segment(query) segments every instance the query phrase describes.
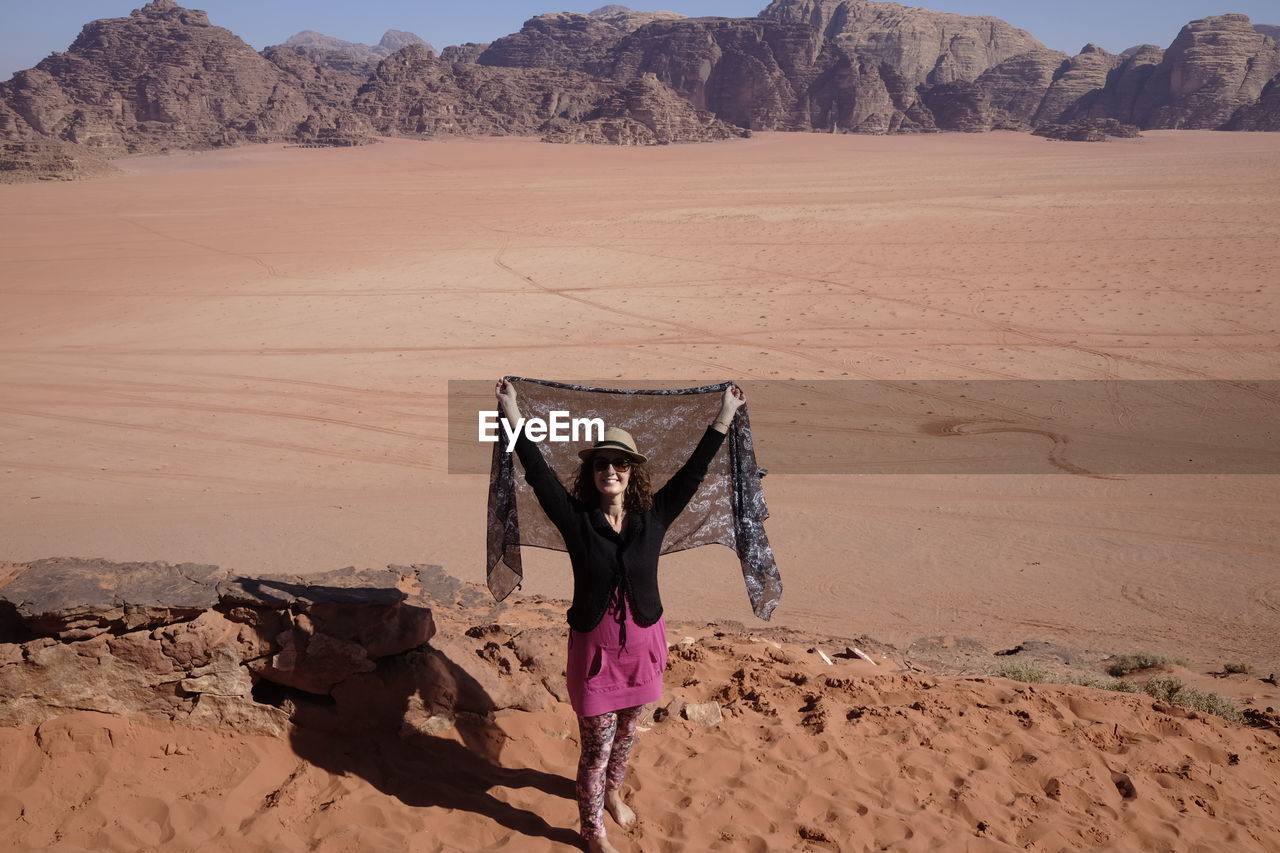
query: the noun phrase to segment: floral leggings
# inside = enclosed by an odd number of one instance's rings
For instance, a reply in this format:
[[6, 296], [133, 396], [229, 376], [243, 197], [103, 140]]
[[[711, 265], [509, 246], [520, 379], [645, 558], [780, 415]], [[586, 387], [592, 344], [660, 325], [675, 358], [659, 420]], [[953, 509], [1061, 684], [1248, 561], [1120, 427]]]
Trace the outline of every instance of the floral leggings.
[[584, 839], [598, 838], [605, 835], [603, 816], [604, 799], [606, 791], [620, 788], [625, 778], [642, 707], [633, 707], [595, 716], [578, 718], [582, 748], [577, 777], [576, 792], [581, 822], [581, 834]]

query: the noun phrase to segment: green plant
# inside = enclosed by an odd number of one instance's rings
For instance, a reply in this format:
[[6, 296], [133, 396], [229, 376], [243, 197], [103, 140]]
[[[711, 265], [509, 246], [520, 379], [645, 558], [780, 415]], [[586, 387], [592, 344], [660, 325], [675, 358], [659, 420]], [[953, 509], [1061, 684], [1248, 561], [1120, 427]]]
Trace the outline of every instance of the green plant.
[[1156, 699], [1218, 716], [1233, 722], [1241, 722], [1244, 718], [1238, 707], [1229, 699], [1218, 694], [1200, 690], [1188, 686], [1176, 677], [1164, 675], [1154, 677], [1148, 681], [1144, 688], [1146, 693]]
[[1107, 667], [1107, 671], [1111, 676], [1120, 677], [1141, 670], [1176, 662], [1166, 657], [1147, 652], [1135, 652], [1115, 656]]
[[993, 672], [994, 676], [1023, 682], [1042, 683], [1050, 680], [1050, 673], [1042, 667], [1030, 663], [1015, 661], [1005, 661], [998, 665]]
[[1069, 683], [1092, 688], [1117, 692], [1136, 693], [1142, 691], [1135, 682], [1123, 678], [1105, 677], [1090, 674], [1074, 676], [1070, 679]]

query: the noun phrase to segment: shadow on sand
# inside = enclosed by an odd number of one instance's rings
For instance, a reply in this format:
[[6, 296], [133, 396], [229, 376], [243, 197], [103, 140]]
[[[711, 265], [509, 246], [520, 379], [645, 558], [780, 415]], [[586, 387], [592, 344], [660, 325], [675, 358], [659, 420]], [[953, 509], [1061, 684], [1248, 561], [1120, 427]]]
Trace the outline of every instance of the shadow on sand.
[[[566, 777], [529, 768], [505, 768], [499, 761], [506, 736], [493, 720], [494, 701], [465, 669], [428, 644], [379, 659], [373, 671], [354, 673], [333, 687], [330, 695], [321, 695], [263, 680], [255, 689], [255, 699], [292, 711], [291, 745], [301, 758], [335, 775], [353, 774], [409, 806], [457, 809], [481, 815], [512, 831], [579, 847], [578, 832], [549, 825], [541, 816], [502, 801], [491, 793], [496, 788], [535, 788], [551, 796], [574, 799], [574, 782]], [[261, 602], [288, 603], [291, 609], [314, 615], [326, 608], [328, 618], [344, 622], [343, 609], [373, 607], [423, 610], [401, 602], [404, 595], [395, 589], [304, 586], [280, 581], [239, 579], [239, 584]], [[323, 618], [312, 620], [316, 633], [324, 632]], [[302, 620], [295, 620], [291, 630], [298, 631]], [[304, 649], [309, 638], [300, 638]]]

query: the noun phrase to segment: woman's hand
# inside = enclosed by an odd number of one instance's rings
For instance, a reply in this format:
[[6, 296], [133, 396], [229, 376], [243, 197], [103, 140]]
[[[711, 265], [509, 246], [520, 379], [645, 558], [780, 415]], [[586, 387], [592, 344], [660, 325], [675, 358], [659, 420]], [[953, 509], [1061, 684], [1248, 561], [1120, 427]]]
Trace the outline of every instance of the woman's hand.
[[731, 384], [725, 388], [722, 398], [722, 403], [720, 412], [712, 426], [714, 428], [721, 432], [727, 433], [729, 426], [738, 411], [745, 403], [745, 394], [738, 386]]
[[516, 424], [521, 418], [517, 402], [517, 394], [514, 384], [501, 378], [496, 384], [495, 393], [501, 412], [510, 424]]

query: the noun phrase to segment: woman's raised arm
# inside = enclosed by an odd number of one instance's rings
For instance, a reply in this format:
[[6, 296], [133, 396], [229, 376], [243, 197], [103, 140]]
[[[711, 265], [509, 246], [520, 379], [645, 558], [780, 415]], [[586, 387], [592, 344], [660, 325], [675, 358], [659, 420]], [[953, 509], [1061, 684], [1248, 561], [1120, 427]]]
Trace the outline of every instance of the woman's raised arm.
[[654, 508], [665, 524], [669, 524], [680, 514], [696, 492], [706, 475], [710, 463], [722, 444], [729, 427], [739, 408], [745, 404], [745, 395], [735, 384], [725, 388], [720, 412], [710, 425], [686, 462], [654, 496]]
[[[524, 468], [526, 482], [532, 487], [541, 507], [551, 521], [559, 528], [563, 529], [563, 525], [570, 523], [573, 516], [572, 499], [559, 479], [547, 464], [538, 445], [527, 438], [521, 429], [517, 436], [515, 450]], [[512, 383], [500, 378], [495, 391], [502, 415], [513, 429], [520, 423], [522, 417], [518, 405], [516, 389]]]

